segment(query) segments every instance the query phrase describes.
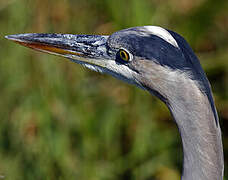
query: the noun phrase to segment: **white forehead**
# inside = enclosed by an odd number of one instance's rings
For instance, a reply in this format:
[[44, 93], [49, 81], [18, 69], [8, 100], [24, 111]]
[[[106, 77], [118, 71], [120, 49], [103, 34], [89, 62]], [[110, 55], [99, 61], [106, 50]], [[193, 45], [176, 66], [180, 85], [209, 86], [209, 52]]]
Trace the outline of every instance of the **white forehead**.
[[165, 29], [161, 27], [157, 26], [143, 26], [143, 28], [151, 34], [155, 35], [161, 38], [169, 43], [174, 46], [178, 48], [179, 48], [179, 47], [176, 41], [172, 35]]

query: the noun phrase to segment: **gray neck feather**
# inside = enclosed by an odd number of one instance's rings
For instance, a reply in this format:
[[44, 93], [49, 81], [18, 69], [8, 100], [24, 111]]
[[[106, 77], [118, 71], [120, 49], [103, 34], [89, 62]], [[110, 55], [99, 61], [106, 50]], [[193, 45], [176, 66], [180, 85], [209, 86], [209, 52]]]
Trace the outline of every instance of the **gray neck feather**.
[[[179, 98], [177, 103], [175, 99], [169, 103], [169, 108], [178, 126], [181, 136], [183, 148], [184, 157], [183, 172], [182, 179], [185, 180], [223, 180], [223, 155], [221, 133], [219, 125], [217, 127], [215, 122], [213, 113], [210, 106], [207, 96], [202, 94], [199, 98], [198, 95], [193, 92], [187, 92], [191, 94], [191, 96], [184, 96]], [[184, 89], [183, 92], [186, 92]], [[190, 103], [194, 101], [194, 103]]]
[[[201, 91], [197, 82], [189, 78], [188, 72], [176, 71], [178, 70], [173, 71], [167, 67], [161, 66], [155, 63], [142, 60], [137, 64], [139, 71], [143, 76], [138, 78], [141, 83], [153, 94], [164, 100], [172, 114], [178, 127], [182, 141], [184, 158], [183, 163], [183, 169], [182, 180], [223, 180], [223, 174], [224, 164], [223, 155], [223, 151], [221, 133], [219, 123], [216, 125], [215, 117], [208, 98], [207, 94]], [[144, 65], [151, 71], [146, 71]]]

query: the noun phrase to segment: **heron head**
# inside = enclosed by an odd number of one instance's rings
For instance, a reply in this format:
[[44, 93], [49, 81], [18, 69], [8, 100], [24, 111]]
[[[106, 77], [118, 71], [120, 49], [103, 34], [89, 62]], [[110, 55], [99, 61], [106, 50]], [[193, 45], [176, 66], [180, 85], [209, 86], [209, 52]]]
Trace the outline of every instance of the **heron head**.
[[140, 87], [148, 90], [164, 101], [168, 98], [171, 89], [175, 90], [178, 86], [178, 83], [188, 83], [185, 79], [198, 78], [196, 73], [202, 73], [201, 67], [198, 61], [192, 61], [185, 51], [189, 51], [191, 56], [194, 54], [183, 38], [175, 33], [156, 26], [141, 26], [127, 29], [116, 32], [109, 36], [93, 35], [81, 35], [59, 34], [24, 34], [12, 35], [5, 37], [25, 46], [44, 52], [62, 56], [68, 58], [72, 61], [82, 65], [90, 69], [103, 73], [107, 73], [117, 78]]

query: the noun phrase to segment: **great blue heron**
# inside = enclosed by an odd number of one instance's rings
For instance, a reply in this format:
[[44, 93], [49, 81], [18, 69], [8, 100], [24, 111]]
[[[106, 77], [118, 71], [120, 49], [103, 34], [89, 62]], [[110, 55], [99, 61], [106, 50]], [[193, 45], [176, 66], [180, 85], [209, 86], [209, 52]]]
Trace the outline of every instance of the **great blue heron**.
[[116, 32], [109, 36], [93, 35], [48, 34], [22, 34], [5, 36], [7, 38], [25, 46], [44, 52], [62, 56], [68, 58], [72, 61], [93, 70], [103, 73], [107, 73], [117, 78], [137, 86], [148, 91], [152, 94], [156, 96], [166, 104], [175, 120], [181, 136], [184, 156], [183, 161], [183, 168], [182, 179], [187, 180], [223, 180], [224, 163], [222, 143], [219, 122], [211, 91], [210, 85], [198, 59], [186, 41], [181, 36], [174, 32], [155, 26], [144, 26], [126, 29]]

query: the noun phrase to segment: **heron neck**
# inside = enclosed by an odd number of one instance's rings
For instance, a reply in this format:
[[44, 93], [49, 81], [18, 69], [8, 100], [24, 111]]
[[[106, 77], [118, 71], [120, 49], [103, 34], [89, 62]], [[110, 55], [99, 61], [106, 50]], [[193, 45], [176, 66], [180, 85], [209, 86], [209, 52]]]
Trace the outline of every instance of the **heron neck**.
[[198, 91], [195, 91], [193, 87], [192, 89], [181, 90], [186, 93], [182, 96], [172, 96], [169, 100], [168, 106], [176, 122], [181, 136], [182, 142], [184, 159], [183, 160], [183, 170], [182, 179], [185, 180], [223, 180], [223, 168], [224, 164], [223, 159], [223, 152], [221, 134], [220, 128], [219, 124], [216, 124], [213, 112], [210, 105], [209, 101], [206, 95]]

